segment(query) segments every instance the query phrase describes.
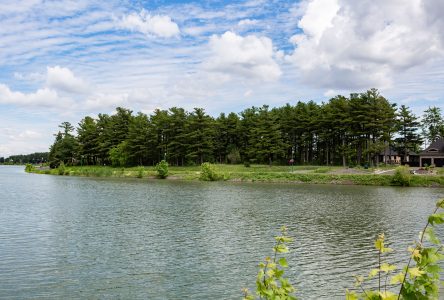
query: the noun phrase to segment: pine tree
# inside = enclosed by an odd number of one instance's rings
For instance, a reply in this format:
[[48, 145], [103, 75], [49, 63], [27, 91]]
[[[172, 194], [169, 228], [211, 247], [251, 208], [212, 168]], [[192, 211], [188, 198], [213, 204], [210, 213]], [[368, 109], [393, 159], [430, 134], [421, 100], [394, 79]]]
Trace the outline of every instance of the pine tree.
[[422, 124], [423, 134], [426, 140], [428, 140], [430, 144], [435, 141], [443, 135], [444, 131], [444, 120], [441, 114], [441, 109], [437, 107], [429, 107], [424, 113], [422, 120]]
[[410, 151], [418, 151], [422, 141], [418, 132], [419, 126], [418, 118], [403, 104], [399, 109], [397, 115], [397, 132], [399, 137], [395, 139], [395, 148], [399, 153], [403, 155], [403, 161], [406, 162]]

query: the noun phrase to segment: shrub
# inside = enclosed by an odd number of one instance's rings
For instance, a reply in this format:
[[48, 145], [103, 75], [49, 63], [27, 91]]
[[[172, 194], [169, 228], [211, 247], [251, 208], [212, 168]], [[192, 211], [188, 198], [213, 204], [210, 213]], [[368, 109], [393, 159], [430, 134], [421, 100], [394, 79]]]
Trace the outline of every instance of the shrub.
[[250, 167], [250, 162], [247, 158], [245, 161], [244, 159], [244, 166], [246, 167]]
[[410, 172], [408, 167], [400, 166], [395, 169], [395, 174], [393, 175], [392, 182], [393, 184], [403, 186], [410, 186], [411, 176]]
[[241, 159], [239, 151], [237, 148], [233, 148], [229, 153], [227, 156], [228, 161], [232, 164], [237, 164]]
[[26, 164], [25, 168], [25, 172], [32, 172], [34, 170], [34, 166], [31, 164]]
[[143, 167], [139, 167], [138, 169], [137, 167], [137, 178], [143, 178], [144, 170], [144, 168]]
[[57, 169], [58, 173], [58, 175], [64, 175], [65, 173], [65, 166], [63, 160], [58, 167]]
[[216, 172], [215, 168], [213, 164], [206, 162], [201, 165], [201, 169], [200, 180], [207, 181], [216, 181], [222, 179], [222, 176]]
[[156, 169], [158, 178], [164, 179], [168, 177], [168, 164], [165, 160], [161, 160], [156, 166]]

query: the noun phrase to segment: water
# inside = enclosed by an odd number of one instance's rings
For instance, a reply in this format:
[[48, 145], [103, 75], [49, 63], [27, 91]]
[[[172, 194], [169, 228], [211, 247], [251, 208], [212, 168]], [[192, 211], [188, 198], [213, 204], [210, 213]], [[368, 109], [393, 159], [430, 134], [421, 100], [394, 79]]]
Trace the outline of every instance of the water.
[[221, 183], [145, 180], [99, 179], [27, 174], [23, 172], [23, 168], [3, 166], [0, 170], [0, 299], [79, 299], [240, 299], [243, 286], [253, 289], [259, 260], [272, 253], [273, 239], [281, 225], [286, 224], [295, 240], [290, 246], [293, 250], [287, 257], [290, 267], [287, 275], [298, 289], [297, 295], [304, 299], [344, 299], [345, 288], [353, 288], [353, 274], [366, 275], [376, 262], [373, 241], [378, 233], [385, 232], [389, 246], [400, 250], [391, 256], [396, 261], [405, 261], [407, 247], [424, 225], [427, 216], [433, 209], [436, 200], [443, 197], [444, 190], [440, 189], [316, 185]]

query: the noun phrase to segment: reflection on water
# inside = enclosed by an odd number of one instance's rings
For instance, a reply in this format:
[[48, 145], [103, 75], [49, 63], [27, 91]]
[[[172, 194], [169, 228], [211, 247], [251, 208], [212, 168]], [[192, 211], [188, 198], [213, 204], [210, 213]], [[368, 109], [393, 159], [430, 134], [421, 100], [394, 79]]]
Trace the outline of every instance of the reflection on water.
[[373, 241], [378, 233], [385, 232], [389, 245], [402, 250], [391, 255], [395, 261], [402, 261], [406, 256], [404, 250], [421, 229], [436, 200], [443, 196], [443, 190], [439, 189], [273, 184], [207, 183], [152, 180], [125, 180], [80, 178], [24, 174], [21, 167], [0, 167], [0, 299], [44, 298], [219, 299], [240, 299], [241, 288], [247, 286], [253, 289], [258, 263], [264, 256], [270, 255], [274, 236], [281, 225], [286, 224], [295, 238], [288, 260], [291, 267], [288, 273], [302, 299], [342, 299], [346, 287], [353, 287], [353, 274], [366, 274], [377, 258], [373, 250]]

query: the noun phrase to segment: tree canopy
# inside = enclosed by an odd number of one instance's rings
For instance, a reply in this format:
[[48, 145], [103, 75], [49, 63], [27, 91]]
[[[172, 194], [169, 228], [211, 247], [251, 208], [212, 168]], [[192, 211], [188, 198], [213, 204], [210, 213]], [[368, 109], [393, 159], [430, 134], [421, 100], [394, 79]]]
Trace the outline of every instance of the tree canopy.
[[239, 113], [220, 114], [217, 118], [208, 115], [203, 108], [196, 108], [191, 112], [175, 107], [165, 110], [156, 109], [151, 115], [140, 113], [134, 115], [131, 110], [119, 107], [113, 115], [99, 114], [97, 118], [85, 117], [79, 123], [76, 129], [77, 135], [73, 135], [74, 127], [66, 122], [62, 123], [50, 151], [50, 160], [55, 164], [62, 161], [66, 164], [92, 164], [124, 166], [139, 165], [155, 165], [162, 160], [177, 166], [213, 162], [224, 163], [245, 161], [272, 164], [286, 164], [291, 157], [298, 164], [354, 165], [359, 164], [377, 164], [381, 152], [387, 147], [391, 147], [406, 157], [410, 151], [417, 151], [423, 142], [418, 128], [423, 128], [423, 136], [428, 140], [434, 140], [444, 134], [442, 117], [439, 108], [433, 107], [426, 111], [422, 122], [404, 105], [398, 108], [396, 104], [390, 102], [374, 88], [363, 93], [354, 93], [348, 97], [339, 95], [324, 103], [300, 102], [270, 109], [267, 105], [248, 108]]

